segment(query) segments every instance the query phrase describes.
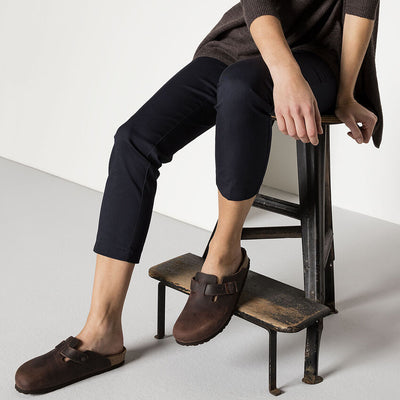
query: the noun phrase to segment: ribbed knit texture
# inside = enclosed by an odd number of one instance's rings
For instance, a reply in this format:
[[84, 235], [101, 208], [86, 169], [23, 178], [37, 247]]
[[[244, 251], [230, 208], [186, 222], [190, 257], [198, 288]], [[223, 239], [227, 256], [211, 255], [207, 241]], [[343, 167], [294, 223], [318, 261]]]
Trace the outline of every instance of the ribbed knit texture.
[[273, 15], [280, 20], [287, 41], [292, 51], [299, 50], [307, 50], [317, 54], [328, 63], [338, 82], [339, 80], [341, 51], [343, 26], [345, 13], [375, 20], [373, 32], [356, 83], [354, 94], [356, 100], [376, 114], [378, 119], [373, 132], [372, 139], [375, 147], [379, 148], [382, 139], [383, 125], [383, 115], [376, 72], [375, 59], [379, 14], [380, 0], [242, 0], [226, 11], [218, 22], [205, 37], [198, 46], [193, 57], [206, 56], [217, 58], [228, 65], [240, 60], [259, 55], [260, 53], [250, 33], [250, 24], [260, 15]]

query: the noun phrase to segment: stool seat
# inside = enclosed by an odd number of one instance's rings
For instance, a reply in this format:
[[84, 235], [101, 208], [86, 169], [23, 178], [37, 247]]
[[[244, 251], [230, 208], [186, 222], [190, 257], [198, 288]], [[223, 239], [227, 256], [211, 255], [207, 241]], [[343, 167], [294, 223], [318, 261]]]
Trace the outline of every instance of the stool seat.
[[[273, 329], [277, 331], [290, 333], [297, 332], [309, 326], [316, 320], [331, 314], [330, 308], [318, 302], [313, 301], [305, 297], [304, 291], [253, 271], [249, 270], [237, 308], [234, 314], [244, 319], [249, 320], [266, 329]], [[191, 279], [201, 269], [204, 259], [192, 253], [186, 253], [151, 267], [148, 272], [149, 276], [176, 290], [189, 294]]]
[[[336, 117], [336, 115], [328, 114], [323, 114], [325, 115], [321, 115], [321, 122], [324, 124], [339, 124], [343, 123], [341, 120]], [[275, 115], [271, 115], [272, 118], [276, 120], [276, 116]]]

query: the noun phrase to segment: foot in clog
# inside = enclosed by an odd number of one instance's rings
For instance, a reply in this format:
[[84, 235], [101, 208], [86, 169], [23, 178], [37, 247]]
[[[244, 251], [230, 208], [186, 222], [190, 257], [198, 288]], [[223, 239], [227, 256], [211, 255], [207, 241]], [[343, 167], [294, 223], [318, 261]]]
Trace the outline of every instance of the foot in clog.
[[173, 327], [173, 335], [177, 343], [183, 345], [196, 345], [206, 342], [214, 337], [222, 331], [229, 322], [235, 310], [247, 276], [250, 264], [250, 260], [247, 255], [246, 251], [242, 246], [242, 260], [236, 272], [231, 275], [223, 276], [221, 283], [218, 283], [218, 276], [199, 271], [191, 278], [190, 294], [184, 307]]
[[15, 374], [15, 389], [21, 393], [32, 394], [46, 393], [60, 388], [89, 377], [95, 375], [102, 373], [120, 366], [125, 362], [126, 347], [119, 353], [108, 355], [103, 355], [97, 352], [89, 350], [81, 351], [76, 349], [82, 342], [77, 337], [71, 336], [61, 342], [50, 351], [25, 362], [17, 370]]

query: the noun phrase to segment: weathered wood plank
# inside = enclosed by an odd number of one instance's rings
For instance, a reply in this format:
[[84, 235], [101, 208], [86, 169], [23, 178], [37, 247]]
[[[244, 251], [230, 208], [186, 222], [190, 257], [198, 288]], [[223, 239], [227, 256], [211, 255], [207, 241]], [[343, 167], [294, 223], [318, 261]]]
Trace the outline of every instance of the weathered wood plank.
[[[323, 304], [304, 298], [304, 291], [253, 271], [250, 264], [250, 270], [241, 295], [235, 315], [250, 321], [265, 328], [283, 332], [297, 332], [312, 324], [315, 320], [330, 314], [330, 309]], [[148, 269], [149, 276], [163, 282], [168, 286], [185, 293], [190, 294], [190, 280], [200, 270], [204, 259], [192, 253], [186, 253], [151, 267]]]

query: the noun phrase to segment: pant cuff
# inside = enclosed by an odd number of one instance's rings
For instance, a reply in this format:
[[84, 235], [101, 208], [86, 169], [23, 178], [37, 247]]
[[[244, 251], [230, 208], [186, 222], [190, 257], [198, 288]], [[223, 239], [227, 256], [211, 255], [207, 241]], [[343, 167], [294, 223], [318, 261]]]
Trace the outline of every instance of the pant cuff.
[[140, 262], [140, 255], [136, 254], [133, 254], [131, 250], [113, 247], [112, 245], [108, 245], [98, 240], [94, 244], [93, 250], [95, 253], [112, 258], [122, 261], [124, 261], [136, 264]]

